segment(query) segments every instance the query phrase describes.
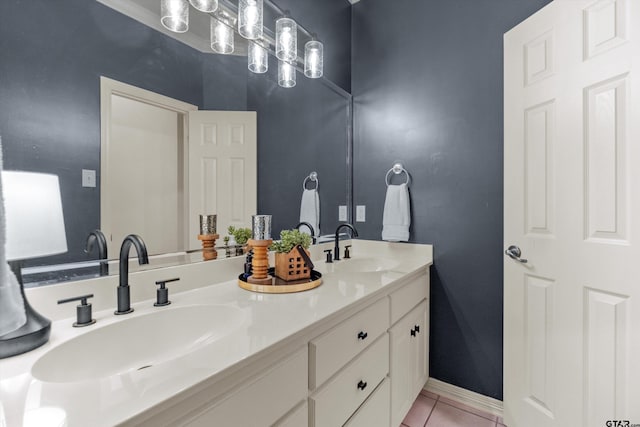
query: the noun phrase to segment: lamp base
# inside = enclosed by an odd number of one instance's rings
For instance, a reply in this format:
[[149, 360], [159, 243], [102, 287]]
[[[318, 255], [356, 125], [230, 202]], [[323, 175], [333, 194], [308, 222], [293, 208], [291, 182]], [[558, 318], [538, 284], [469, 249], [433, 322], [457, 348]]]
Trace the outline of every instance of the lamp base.
[[49, 338], [51, 326], [50, 320], [36, 312], [25, 299], [26, 323], [18, 329], [7, 334], [0, 336], [0, 359], [22, 354], [41, 346], [47, 342]]

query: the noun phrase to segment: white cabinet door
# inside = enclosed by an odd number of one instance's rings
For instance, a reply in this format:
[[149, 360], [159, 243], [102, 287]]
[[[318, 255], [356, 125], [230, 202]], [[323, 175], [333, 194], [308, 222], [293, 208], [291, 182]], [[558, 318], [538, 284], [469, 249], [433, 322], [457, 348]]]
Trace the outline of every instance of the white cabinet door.
[[427, 301], [423, 301], [390, 329], [390, 342], [391, 412], [391, 425], [396, 426], [400, 424], [408, 412], [413, 402], [428, 379], [428, 368], [427, 347], [428, 343], [427, 320]]
[[526, 427], [582, 426], [597, 427], [628, 419], [623, 424], [640, 422], [640, 306], [640, 228], [637, 223], [640, 216], [640, 31], [640, 0], [555, 0], [504, 36], [504, 97], [504, 247], [518, 246], [504, 262], [504, 409], [506, 425]]
[[257, 204], [257, 125], [256, 112], [221, 111], [195, 111], [189, 113], [188, 173], [189, 215], [187, 223], [189, 224], [189, 249], [199, 249], [202, 243], [196, 239], [199, 233], [199, 214], [217, 214], [217, 230], [220, 235], [226, 234], [229, 225], [244, 227], [249, 226], [251, 215], [256, 214]]

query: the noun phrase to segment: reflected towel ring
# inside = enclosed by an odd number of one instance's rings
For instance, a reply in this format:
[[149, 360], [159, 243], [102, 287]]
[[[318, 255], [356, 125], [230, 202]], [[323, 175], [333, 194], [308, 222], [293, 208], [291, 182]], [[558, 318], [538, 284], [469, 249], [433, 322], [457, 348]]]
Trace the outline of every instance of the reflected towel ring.
[[390, 180], [389, 182], [390, 175], [392, 172], [397, 175], [398, 175], [404, 172], [406, 175], [407, 179], [405, 183], [408, 187], [410, 183], [410, 176], [408, 172], [403, 166], [401, 163], [397, 163], [393, 165], [393, 166], [386, 174], [385, 179], [386, 185], [389, 186], [390, 184]]
[[303, 190], [307, 190], [306, 185], [308, 181], [315, 182], [315, 190], [317, 191], [319, 187], [319, 180], [317, 176], [317, 172], [313, 171], [304, 179], [303, 184]]

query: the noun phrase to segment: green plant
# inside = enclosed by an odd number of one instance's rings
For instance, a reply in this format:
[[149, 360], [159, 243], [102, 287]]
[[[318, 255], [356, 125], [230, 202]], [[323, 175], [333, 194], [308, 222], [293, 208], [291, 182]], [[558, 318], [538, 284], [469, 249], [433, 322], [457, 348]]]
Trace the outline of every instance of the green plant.
[[302, 245], [303, 249], [308, 249], [311, 244], [312, 239], [310, 235], [303, 233], [296, 229], [292, 230], [282, 230], [280, 234], [280, 241], [276, 241], [271, 245], [270, 249], [278, 253], [289, 253], [292, 249], [298, 245]]
[[233, 235], [235, 240], [238, 245], [243, 245], [251, 238], [252, 234], [251, 229], [247, 228], [236, 228], [232, 226], [228, 226], [228, 234]]

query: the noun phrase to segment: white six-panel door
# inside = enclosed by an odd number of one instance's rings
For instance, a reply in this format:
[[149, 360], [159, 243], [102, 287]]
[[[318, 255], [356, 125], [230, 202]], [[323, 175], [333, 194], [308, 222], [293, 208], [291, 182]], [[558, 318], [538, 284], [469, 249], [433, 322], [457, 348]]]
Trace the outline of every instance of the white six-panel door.
[[520, 260], [504, 256], [504, 403], [506, 424], [513, 427], [576, 426], [605, 426], [607, 420], [625, 420], [640, 424], [640, 70], [640, 0], [556, 0], [505, 35], [505, 54], [504, 229], [505, 249], [514, 244], [521, 251]]
[[188, 179], [189, 193], [189, 241], [190, 249], [199, 249], [202, 243], [197, 239], [199, 232], [199, 214], [217, 214], [217, 230], [220, 237], [227, 235], [227, 226], [250, 227], [251, 215], [256, 214], [257, 202], [257, 112], [231, 111], [191, 111], [189, 115]]

